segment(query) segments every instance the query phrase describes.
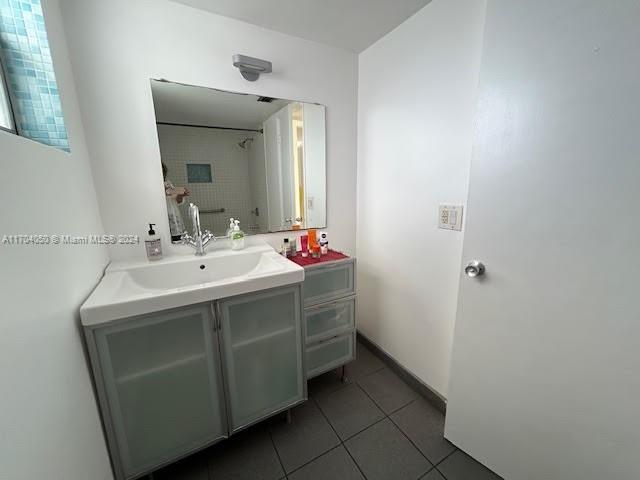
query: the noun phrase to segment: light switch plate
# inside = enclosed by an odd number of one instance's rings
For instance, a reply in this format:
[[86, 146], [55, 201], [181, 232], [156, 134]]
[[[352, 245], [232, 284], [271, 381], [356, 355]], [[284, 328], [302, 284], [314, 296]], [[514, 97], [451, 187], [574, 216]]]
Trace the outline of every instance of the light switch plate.
[[461, 231], [462, 225], [463, 205], [440, 205], [438, 215], [438, 228], [450, 230]]

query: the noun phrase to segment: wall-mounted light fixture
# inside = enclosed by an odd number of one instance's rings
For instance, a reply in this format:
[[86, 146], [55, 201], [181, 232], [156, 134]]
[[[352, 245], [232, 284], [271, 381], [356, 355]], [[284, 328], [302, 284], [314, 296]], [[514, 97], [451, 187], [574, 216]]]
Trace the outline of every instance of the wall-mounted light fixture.
[[261, 73], [272, 73], [272, 63], [268, 61], [242, 55], [236, 54], [232, 56], [233, 65], [239, 69], [242, 76], [247, 80], [252, 82], [257, 80]]

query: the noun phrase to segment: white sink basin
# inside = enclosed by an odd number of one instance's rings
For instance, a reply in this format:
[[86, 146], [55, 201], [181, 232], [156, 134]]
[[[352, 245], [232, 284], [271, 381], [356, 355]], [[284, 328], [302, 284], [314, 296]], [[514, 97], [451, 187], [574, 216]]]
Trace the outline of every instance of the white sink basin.
[[185, 255], [175, 256], [155, 262], [143, 262], [112, 264], [108, 267], [102, 280], [80, 309], [83, 325], [94, 325], [121, 318], [228, 297], [245, 293], [297, 283], [304, 280], [304, 269], [278, 254], [267, 243], [260, 243], [239, 251], [226, 249], [209, 251], [206, 256]]
[[234, 278], [255, 276], [285, 271], [287, 265], [283, 265], [278, 255], [271, 255], [269, 251], [251, 250], [239, 252], [226, 251], [222, 254], [191, 258], [185, 261], [149, 265], [144, 267], [125, 270], [126, 281], [135, 283], [138, 287], [153, 290], [166, 290], [229, 280]]

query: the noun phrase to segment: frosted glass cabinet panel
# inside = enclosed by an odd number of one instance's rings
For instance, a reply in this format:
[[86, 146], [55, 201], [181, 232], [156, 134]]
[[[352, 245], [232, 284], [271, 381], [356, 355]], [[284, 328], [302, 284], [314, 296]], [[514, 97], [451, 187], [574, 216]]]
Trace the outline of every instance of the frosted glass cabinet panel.
[[319, 304], [342, 298], [346, 296], [355, 295], [354, 264], [353, 260], [348, 260], [337, 263], [327, 263], [309, 267], [305, 270], [304, 293], [304, 303], [305, 307]]
[[355, 321], [355, 298], [348, 298], [348, 299], [333, 302], [314, 307], [309, 307], [305, 312], [306, 336], [306, 343], [309, 344], [342, 334], [354, 329]]
[[230, 413], [230, 427], [232, 432], [250, 424], [272, 413], [286, 408], [304, 399], [306, 386], [303, 366], [300, 286], [293, 286], [257, 294], [251, 294], [219, 302], [221, 326], [219, 334], [223, 355], [227, 388], [227, 397]]
[[152, 314], [95, 330], [95, 341], [102, 371], [104, 387], [112, 428], [119, 454], [120, 467], [127, 478], [149, 470], [227, 435], [226, 416], [224, 405], [218, 345], [215, 341], [213, 315], [209, 304]]
[[306, 353], [306, 358], [307, 378], [312, 378], [323, 373], [346, 363], [354, 359], [355, 347], [355, 334], [352, 333], [321, 342], [307, 348]]

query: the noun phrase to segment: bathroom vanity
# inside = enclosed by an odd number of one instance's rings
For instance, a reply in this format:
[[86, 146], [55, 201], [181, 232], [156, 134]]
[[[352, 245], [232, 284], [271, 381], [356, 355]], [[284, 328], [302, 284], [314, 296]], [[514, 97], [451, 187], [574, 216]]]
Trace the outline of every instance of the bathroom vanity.
[[289, 409], [307, 399], [307, 379], [344, 365], [355, 358], [355, 260], [334, 251], [320, 261], [298, 258], [291, 261], [278, 254], [267, 244], [252, 237], [246, 250], [234, 251], [224, 247], [209, 251], [205, 256], [177, 255], [158, 262], [112, 263], [100, 283], [81, 308], [81, 316], [113, 467], [117, 480], [128, 480], [138, 478], [180, 458], [217, 442], [261, 420]]
[[163, 238], [194, 247], [195, 253], [182, 246], [164, 244], [168, 257], [158, 261], [115, 262], [109, 265], [100, 283], [81, 308], [81, 318], [116, 480], [133, 480], [229, 436], [253, 424], [307, 400], [307, 379], [343, 365], [355, 357], [355, 261], [343, 256], [303, 267], [276, 253], [272, 247], [253, 236], [245, 238], [247, 248], [236, 251], [230, 249], [227, 226], [240, 223], [246, 233], [264, 233], [326, 227], [326, 156], [325, 109], [323, 105], [170, 82], [164, 79], [150, 81], [160, 155], [157, 172], [162, 172], [167, 221]]
[[220, 440], [250, 425], [304, 401], [307, 397], [303, 347], [305, 335], [302, 294], [303, 269], [279, 255], [270, 246], [257, 244], [239, 252], [224, 250], [208, 252], [206, 257], [182, 256], [152, 263], [110, 265], [101, 282], [80, 310], [114, 469], [118, 479], [137, 478], [179, 458]]

